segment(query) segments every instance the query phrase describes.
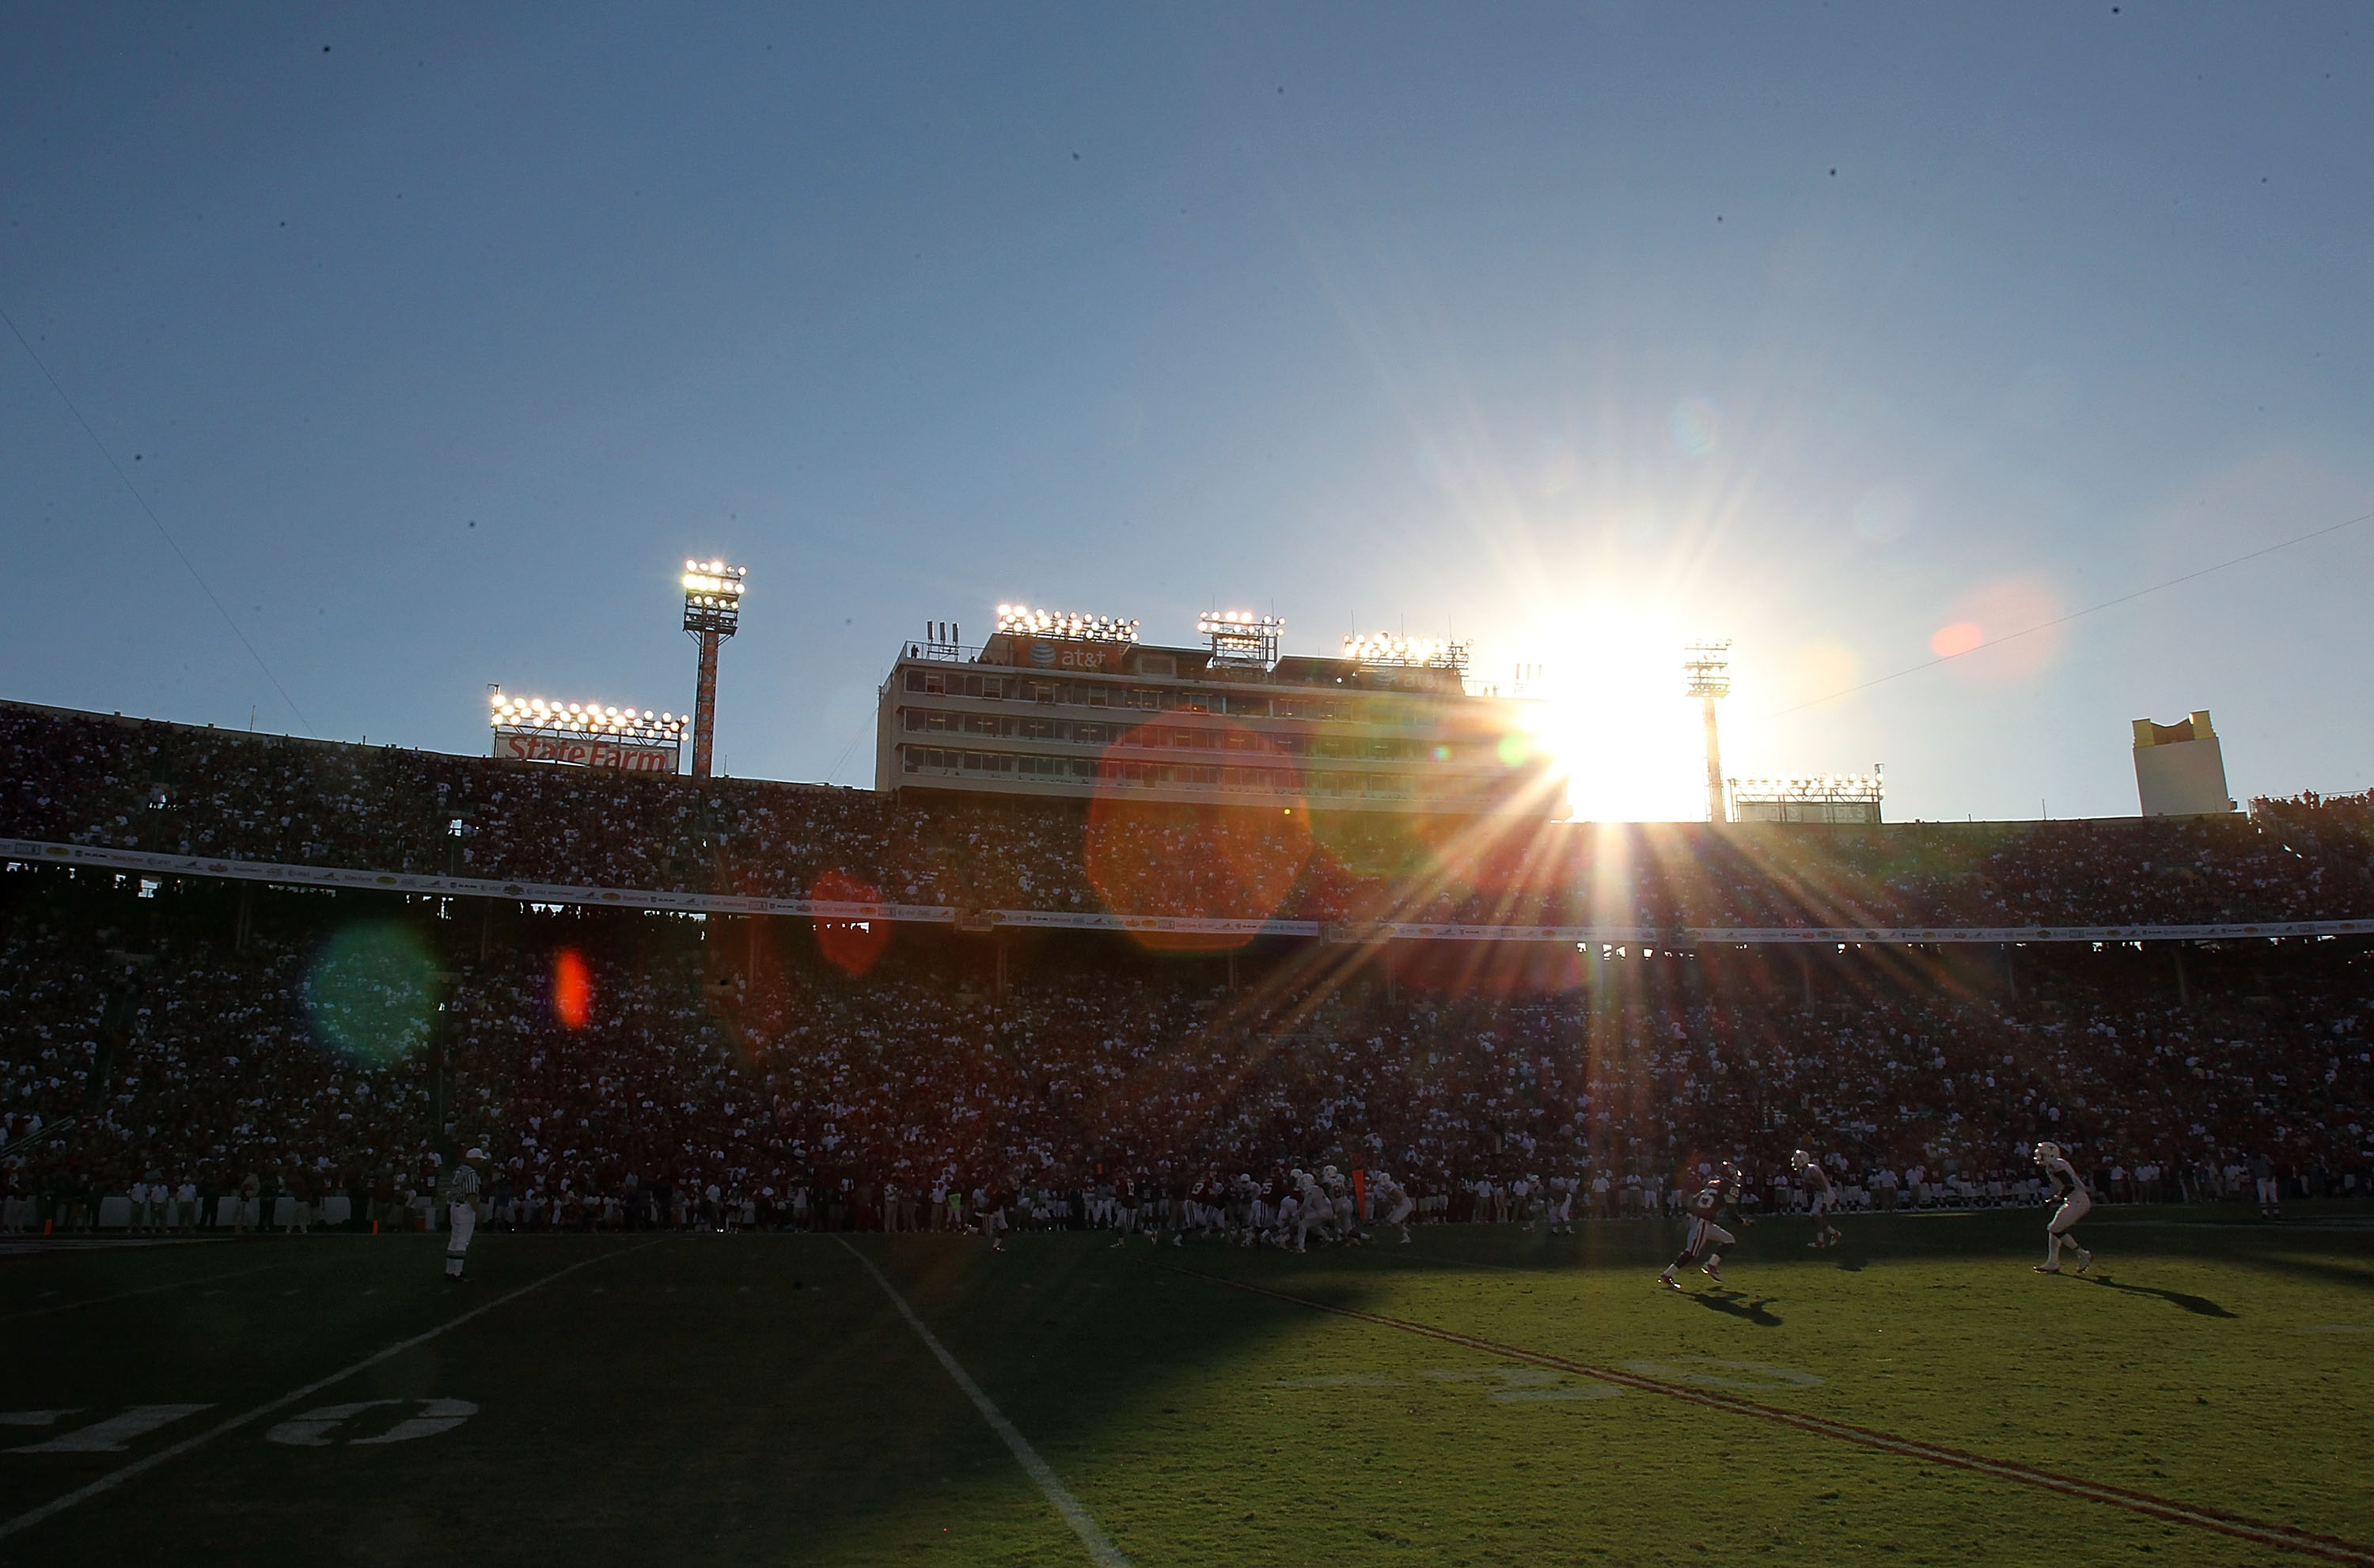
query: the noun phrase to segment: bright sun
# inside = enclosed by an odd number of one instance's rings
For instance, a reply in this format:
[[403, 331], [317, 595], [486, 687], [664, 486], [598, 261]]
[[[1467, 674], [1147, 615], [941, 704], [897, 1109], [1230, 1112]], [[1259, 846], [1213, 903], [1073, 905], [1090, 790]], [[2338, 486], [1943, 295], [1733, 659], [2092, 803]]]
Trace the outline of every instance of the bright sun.
[[1539, 622], [1521, 639], [1519, 661], [1541, 664], [1544, 675], [1528, 689], [1534, 698], [1534, 739], [1568, 772], [1570, 815], [1583, 821], [1689, 821], [1706, 818], [1703, 737], [1698, 705], [1686, 696], [1680, 661], [1692, 633], [1662, 606], [1600, 603], [1565, 609]]

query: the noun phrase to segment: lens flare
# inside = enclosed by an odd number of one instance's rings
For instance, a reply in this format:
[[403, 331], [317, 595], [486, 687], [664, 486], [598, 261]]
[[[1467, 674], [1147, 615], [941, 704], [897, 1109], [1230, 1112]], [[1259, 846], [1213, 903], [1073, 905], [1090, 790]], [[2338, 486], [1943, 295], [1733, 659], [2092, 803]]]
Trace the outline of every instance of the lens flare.
[[[891, 938], [890, 922], [880, 919], [853, 921], [817, 919], [813, 925], [820, 954], [835, 967], [852, 977], [863, 976], [872, 967]], [[880, 903], [880, 890], [835, 867], [820, 874], [810, 895], [818, 902], [858, 904]]]
[[1940, 627], [1930, 638], [1931, 649], [1939, 658], [1951, 658], [1968, 653], [1981, 645], [1986, 639], [1986, 633], [1983, 627], [1975, 622], [1960, 621]]
[[426, 1043], [437, 1003], [437, 967], [425, 942], [412, 929], [394, 923], [350, 927], [333, 937], [317, 954], [305, 980], [304, 1001], [316, 1037], [340, 1055], [376, 1066], [397, 1060]]
[[2067, 629], [2057, 623], [2064, 612], [2064, 600], [2048, 581], [2033, 576], [2016, 576], [1991, 580], [1962, 594], [1948, 610], [1953, 619], [1932, 637], [1931, 649], [1940, 659], [1972, 654], [1948, 667], [1958, 678], [1981, 685], [2003, 685], [2039, 675], [2056, 663], [2066, 648]]
[[1910, 532], [1918, 515], [1918, 499], [1913, 491], [1900, 484], [1884, 483], [1868, 489], [1852, 508], [1852, 524], [1859, 534], [1874, 543], [1887, 544], [1900, 540]]
[[1720, 416], [1718, 405], [1711, 398], [1693, 395], [1675, 404], [1670, 421], [1670, 436], [1675, 450], [1683, 455], [1692, 458], [1704, 458], [1715, 451], [1720, 432]]
[[[1106, 771], [1090, 803], [1083, 862], [1090, 884], [1111, 912], [1125, 915], [1260, 919], [1276, 913], [1311, 855], [1312, 820], [1299, 802], [1274, 814], [1131, 798], [1158, 767], [1263, 774], [1266, 782], [1298, 789], [1300, 776], [1295, 761], [1257, 732], [1204, 718], [1193, 728], [1158, 721], [1138, 726], [1104, 753]], [[1142, 944], [1160, 951], [1242, 947], [1251, 936], [1157, 931], [1135, 932]], [[1184, 750], [1199, 755], [1193, 763], [1173, 761]]]
[[589, 967], [581, 954], [572, 948], [564, 948], [554, 955], [551, 993], [553, 1015], [563, 1026], [571, 1030], [582, 1029], [591, 1019], [594, 999], [594, 988]]

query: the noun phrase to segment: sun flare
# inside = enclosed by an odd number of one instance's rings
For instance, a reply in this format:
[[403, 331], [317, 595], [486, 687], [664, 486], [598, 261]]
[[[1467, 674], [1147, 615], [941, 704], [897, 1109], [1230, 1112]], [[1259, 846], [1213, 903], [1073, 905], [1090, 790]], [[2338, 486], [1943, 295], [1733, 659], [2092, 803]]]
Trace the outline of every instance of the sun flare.
[[1569, 813], [1578, 821], [1702, 821], [1706, 811], [1703, 741], [1698, 706], [1686, 696], [1679, 664], [1693, 630], [1664, 606], [1602, 602], [1566, 608], [1542, 618], [1519, 640], [1521, 662], [1538, 663], [1542, 673], [1527, 686], [1530, 728], [1534, 743], [1556, 758], [1567, 777]]

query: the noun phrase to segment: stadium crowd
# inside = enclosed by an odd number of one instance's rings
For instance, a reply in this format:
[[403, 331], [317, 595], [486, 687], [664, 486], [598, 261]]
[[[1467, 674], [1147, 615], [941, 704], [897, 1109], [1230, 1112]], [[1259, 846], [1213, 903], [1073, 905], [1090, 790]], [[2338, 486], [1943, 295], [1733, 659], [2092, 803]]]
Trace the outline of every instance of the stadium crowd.
[[0, 837], [269, 861], [606, 887], [887, 900], [942, 907], [1231, 918], [1737, 929], [2192, 925], [2374, 917], [2374, 806], [2367, 796], [2255, 802], [2249, 817], [1804, 829], [1450, 821], [1318, 809], [1271, 814], [1136, 803], [896, 798], [862, 791], [748, 780], [656, 778], [202, 729], [18, 706], [0, 707]]
[[198, 882], [155, 887], [91, 872], [9, 872], [0, 965], [0, 1104], [7, 1226], [99, 1224], [112, 1198], [129, 1223], [300, 1224], [332, 1199], [355, 1223], [429, 1224], [439, 1164], [473, 1141], [492, 1152], [495, 1224], [928, 1224], [994, 1193], [1046, 1223], [1084, 1223], [1100, 1183], [1125, 1181], [1174, 1208], [1197, 1179], [1323, 1163], [1396, 1173], [1440, 1219], [1522, 1218], [1569, 1180], [1584, 1214], [1657, 1211], [1702, 1164], [1737, 1159], [1761, 1202], [1788, 1204], [1787, 1154], [1800, 1145], [1826, 1155], [1851, 1196], [1872, 1202], [2017, 1202], [2036, 1196], [2021, 1150], [2045, 1135], [2069, 1145], [2108, 1199], [2232, 1195], [2261, 1159], [2298, 1196], [2366, 1193], [2374, 1164], [2367, 963], [2354, 942], [2198, 951], [2182, 989], [2163, 953], [2024, 949], [2025, 980], [1993, 987], [1898, 959], [1769, 965], [1763, 950], [1612, 957], [1557, 987], [1392, 983], [1375, 965], [1344, 978], [1315, 942], [1258, 955], [1233, 989], [1216, 960], [1129, 956], [1106, 938], [1051, 938], [1000, 990], [965, 938], [909, 930], [859, 964], [827, 962], [831, 929], [617, 912], [508, 914], [498, 928], [435, 905], [353, 895], [269, 894], [250, 931], [234, 890]]

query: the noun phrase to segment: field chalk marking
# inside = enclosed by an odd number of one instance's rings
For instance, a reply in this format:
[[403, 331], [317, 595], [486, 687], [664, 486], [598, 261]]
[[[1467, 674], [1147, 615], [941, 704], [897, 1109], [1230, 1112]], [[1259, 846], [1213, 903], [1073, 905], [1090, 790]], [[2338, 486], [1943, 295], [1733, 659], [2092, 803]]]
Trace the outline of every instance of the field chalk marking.
[[167, 1291], [181, 1290], [266, 1271], [285, 1266], [285, 1260], [252, 1268], [138, 1288], [103, 1296], [0, 1315], [0, 1322], [10, 1322], [87, 1307], [90, 1307]]
[[913, 1310], [873, 1261], [838, 1235], [834, 1239], [866, 1270], [900, 1314], [1083, 1542], [1093, 1561], [1111, 1568], [1132, 1568], [1130, 1561], [1056, 1477], [1052, 1469]]
[[337, 1372], [310, 1383], [220, 1422], [205, 1431], [117, 1469], [76, 1490], [0, 1523], [0, 1539], [17, 1534], [224, 1435], [440, 1336], [559, 1279], [621, 1253], [583, 1259], [480, 1305], [426, 1331], [393, 1344]]
[[2065, 1475], [2013, 1461], [1969, 1453], [1821, 1417], [1766, 1406], [1743, 1398], [1503, 1344], [1424, 1324], [1318, 1301], [1228, 1277], [1158, 1263], [1156, 1268], [1317, 1311], [1428, 1337], [1471, 1349], [1763, 1420], [1883, 1451], [2017, 1482], [2298, 1553], [2374, 1568], [2374, 1547]]

